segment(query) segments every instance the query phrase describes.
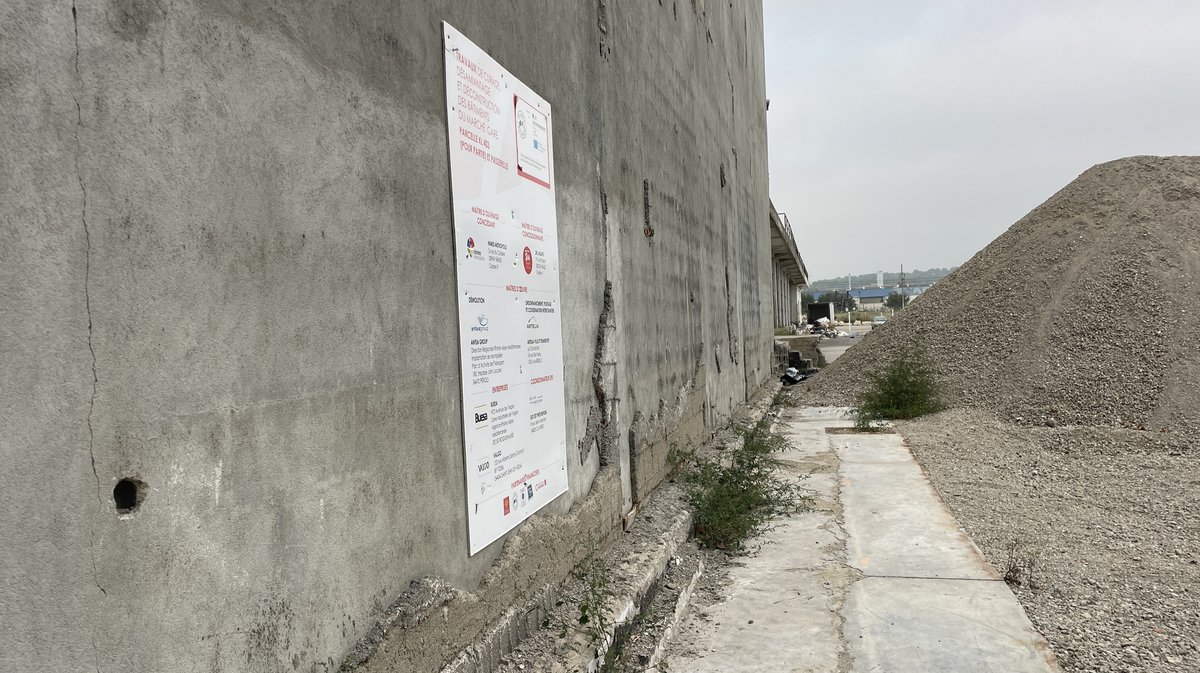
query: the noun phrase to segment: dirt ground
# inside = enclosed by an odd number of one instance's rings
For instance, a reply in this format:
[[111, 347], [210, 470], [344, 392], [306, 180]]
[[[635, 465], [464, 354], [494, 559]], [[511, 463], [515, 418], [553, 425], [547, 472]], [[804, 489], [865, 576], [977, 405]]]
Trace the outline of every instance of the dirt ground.
[[1000, 573], [1009, 572], [1013, 589], [1036, 627], [1048, 638], [1065, 672], [1200, 672], [1200, 453], [1185, 434], [1096, 427], [1026, 428], [1000, 420], [984, 411], [957, 409], [898, 425], [949, 508]]

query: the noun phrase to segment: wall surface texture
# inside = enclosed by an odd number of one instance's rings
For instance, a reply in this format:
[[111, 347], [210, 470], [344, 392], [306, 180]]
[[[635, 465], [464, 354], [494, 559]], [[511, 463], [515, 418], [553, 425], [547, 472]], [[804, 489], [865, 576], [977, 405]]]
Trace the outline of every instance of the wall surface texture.
[[[37, 672], [333, 671], [417, 577], [438, 577], [455, 590], [440, 628], [390, 636], [378, 670], [436, 670], [509, 605], [569, 569], [585, 538], [603, 540], [663, 476], [668, 445], [701, 441], [769, 375], [772, 321], [761, 3], [743, 0], [631, 0], [478, 2], [439, 0], [96, 0], [8, 0], [0, 5], [0, 535], [0, 671]], [[441, 26], [445, 19], [553, 104], [571, 490], [504, 541], [468, 557]], [[112, 490], [121, 477], [144, 483], [144, 502], [131, 514], [118, 514]]]

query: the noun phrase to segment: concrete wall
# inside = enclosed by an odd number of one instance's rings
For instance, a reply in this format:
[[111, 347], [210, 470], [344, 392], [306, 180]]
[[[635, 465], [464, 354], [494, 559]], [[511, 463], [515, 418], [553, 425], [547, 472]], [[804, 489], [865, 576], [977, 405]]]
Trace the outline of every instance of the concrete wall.
[[[109, 0], [93, 3], [11, 0], [0, 6], [0, 529], [0, 671], [333, 671], [416, 577], [437, 576], [464, 593], [449, 605], [442, 629], [411, 623], [413, 633], [390, 636], [378, 670], [436, 670], [498, 613], [568, 569], [586, 537], [605, 538], [641, 490], [630, 476], [659, 470], [665, 451], [637, 466], [630, 451], [633, 424], [654, 419], [656, 436], [698, 438], [697, 417], [709, 431], [769, 374], [771, 312], [761, 5], [757, 2], [602, 0], [578, 3], [409, 1]], [[472, 558], [467, 553], [440, 20], [450, 21], [554, 105], [569, 445], [571, 491], [513, 535]], [[135, 512], [119, 515], [112, 490], [122, 477], [141, 483], [144, 500]]]

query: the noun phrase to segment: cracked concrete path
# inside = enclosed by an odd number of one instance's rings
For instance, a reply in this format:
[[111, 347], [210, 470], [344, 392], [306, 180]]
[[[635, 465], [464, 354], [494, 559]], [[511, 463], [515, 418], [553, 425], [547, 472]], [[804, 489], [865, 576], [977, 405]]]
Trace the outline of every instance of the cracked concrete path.
[[691, 613], [668, 652], [669, 670], [690, 672], [891, 673], [969, 672], [1054, 673], [1059, 670], [1044, 639], [1034, 630], [1015, 597], [947, 510], [898, 434], [831, 434], [826, 430], [851, 426], [840, 408], [785, 409], [775, 429], [790, 438], [792, 449], [780, 455], [784, 470], [805, 475], [815, 503], [814, 509], [787, 518], [766, 535], [758, 554], [741, 559], [731, 568], [726, 600]]

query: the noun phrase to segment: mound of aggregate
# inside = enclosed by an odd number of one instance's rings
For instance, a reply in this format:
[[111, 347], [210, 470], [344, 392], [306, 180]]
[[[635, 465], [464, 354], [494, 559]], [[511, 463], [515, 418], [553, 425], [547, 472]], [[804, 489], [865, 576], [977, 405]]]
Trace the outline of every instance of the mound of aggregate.
[[866, 383], [866, 373], [879, 370], [899, 350], [913, 345], [925, 350], [951, 406], [985, 409], [1009, 420], [1032, 425], [1094, 425], [1150, 429], [1200, 430], [1200, 157], [1137, 157], [1104, 163], [1091, 168], [1016, 223], [956, 271], [940, 281], [806, 385], [802, 404], [852, 404]]

